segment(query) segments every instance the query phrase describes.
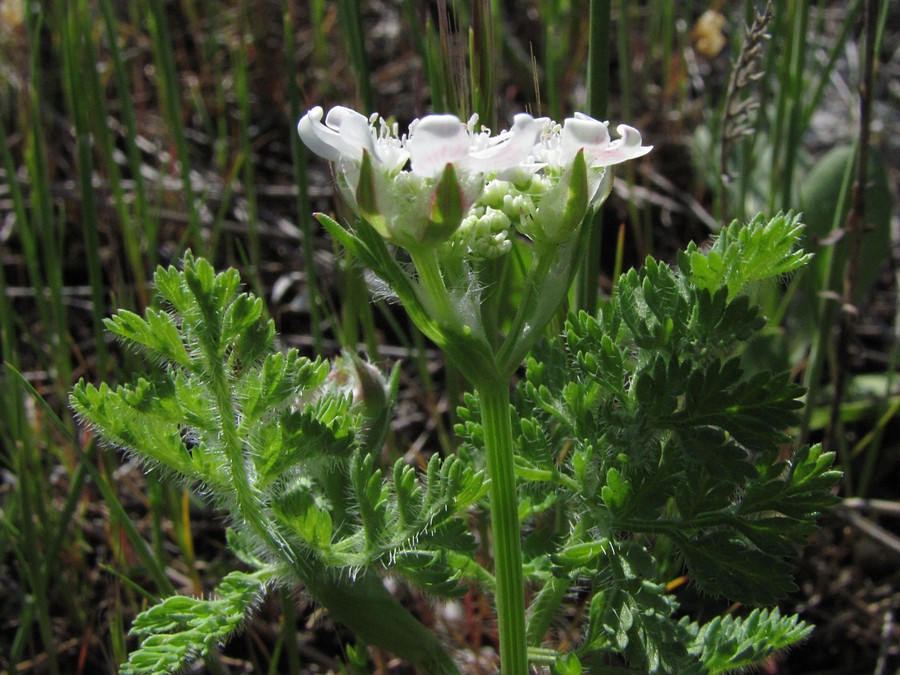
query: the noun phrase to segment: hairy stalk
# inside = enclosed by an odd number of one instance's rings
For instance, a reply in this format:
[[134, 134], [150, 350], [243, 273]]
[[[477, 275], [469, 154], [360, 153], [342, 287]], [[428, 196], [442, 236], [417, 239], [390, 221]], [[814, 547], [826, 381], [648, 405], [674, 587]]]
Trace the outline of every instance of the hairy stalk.
[[506, 381], [482, 384], [478, 387], [490, 485], [496, 591], [495, 597], [500, 643], [501, 671], [506, 675], [519, 675], [527, 673], [527, 664], [524, 586], [517, 499], [515, 486], [514, 461], [509, 390]]
[[434, 316], [439, 317], [442, 322], [450, 322], [455, 314], [453, 307], [441, 274], [436, 252], [433, 248], [425, 248], [420, 250], [410, 250], [409, 252], [419, 278], [420, 284], [427, 302]]
[[224, 364], [221, 360], [209, 359], [210, 384], [215, 392], [217, 413], [221, 421], [223, 442], [229, 467], [229, 472], [234, 485], [239, 511], [255, 536], [259, 537], [272, 551], [277, 551], [287, 558], [288, 562], [293, 562], [295, 555], [287, 545], [278, 538], [267, 523], [250, 481], [245, 464], [243, 444], [235, 422], [234, 403]]
[[545, 584], [536, 597], [529, 611], [529, 618], [527, 626], [527, 636], [529, 644], [539, 646], [548, 630], [557, 611], [571, 589], [571, 581], [566, 578], [553, 577]]

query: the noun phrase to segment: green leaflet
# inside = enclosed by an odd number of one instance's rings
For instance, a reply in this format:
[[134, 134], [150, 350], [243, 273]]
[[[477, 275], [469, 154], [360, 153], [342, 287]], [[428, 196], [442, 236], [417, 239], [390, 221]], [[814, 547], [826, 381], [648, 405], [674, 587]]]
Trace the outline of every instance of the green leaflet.
[[756, 283], [790, 274], [811, 260], [811, 255], [796, 247], [803, 228], [799, 215], [781, 213], [768, 220], [761, 214], [745, 225], [735, 221], [724, 229], [708, 251], [702, 253], [693, 243], [679, 257], [679, 266], [683, 274], [690, 277], [694, 286], [712, 291], [723, 287], [728, 289], [729, 298], [735, 297]]
[[142, 639], [141, 648], [132, 652], [121, 670], [122, 674], [175, 672], [184, 668], [196, 659], [201, 658], [217, 645], [222, 643], [235, 631], [264, 596], [269, 573], [261, 572], [252, 575], [233, 571], [225, 577], [216, 589], [213, 598], [201, 599], [184, 596], [172, 596], [138, 615], [130, 632]]
[[[765, 610], [755, 610], [743, 618], [728, 616], [718, 617], [696, 629], [696, 634], [689, 646], [689, 651], [700, 658], [707, 672], [713, 674], [731, 671], [757, 663], [778, 650], [789, 646], [806, 637], [812, 630], [812, 626], [801, 621], [795, 616], [785, 617], [776, 609], [771, 611]], [[687, 620], [682, 620], [681, 624], [688, 628]]]

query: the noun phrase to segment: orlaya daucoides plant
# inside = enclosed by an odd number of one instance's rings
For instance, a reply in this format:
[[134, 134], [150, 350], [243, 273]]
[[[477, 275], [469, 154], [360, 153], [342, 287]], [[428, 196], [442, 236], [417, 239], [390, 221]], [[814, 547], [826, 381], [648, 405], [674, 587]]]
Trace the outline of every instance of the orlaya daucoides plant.
[[[745, 371], [740, 346], [765, 325], [747, 290], [801, 267], [807, 257], [796, 248], [802, 226], [790, 214], [730, 225], [706, 252], [691, 245], [674, 268], [649, 259], [641, 271], [627, 272], [596, 315], [571, 315], [561, 335], [541, 339], [569, 289], [590, 218], [612, 187], [609, 166], [647, 153], [636, 130], [619, 126], [620, 139], [611, 142], [606, 125], [579, 114], [562, 125], [518, 114], [510, 130], [497, 135], [444, 114], [416, 121], [405, 136], [381, 119], [338, 107], [325, 116], [317, 107], [299, 122], [300, 135], [311, 149], [333, 162], [336, 186], [356, 217], [345, 227], [321, 214], [322, 224], [391, 288], [423, 332], [439, 345], [475, 388], [460, 411], [458, 452], [444, 459], [433, 457], [423, 475], [401, 461], [385, 468], [380, 459], [398, 379], [349, 354], [329, 363], [275, 350], [273, 323], [264, 319], [262, 301], [240, 292], [236, 271], [216, 274], [207, 262], [187, 256], [181, 269], [159, 269], [155, 278], [160, 303], [143, 317], [120, 311], [107, 325], [122, 341], [163, 366], [151, 375], [116, 389], [79, 383], [71, 396], [74, 409], [110, 444], [127, 450], [177, 480], [196, 485], [230, 515], [229, 543], [248, 571], [229, 573], [211, 599], [170, 598], [138, 616], [131, 631], [143, 640], [123, 669], [128, 672], [175, 671], [226, 639], [272, 586], [298, 583], [361, 641], [391, 651], [426, 673], [459, 673], [453, 653], [384, 588], [383, 575], [398, 576], [434, 596], [452, 596], [477, 583], [496, 600], [501, 671], [523, 675], [536, 666], [558, 673], [604, 672], [612, 665], [648, 672], [721, 672], [749, 665], [803, 638], [812, 627], [775, 609], [723, 616], [701, 624], [682, 614], [667, 583], [685, 574], [707, 595], [768, 607], [793, 588], [789, 561], [833, 498], [832, 456], [813, 446], [780, 460], [802, 394], [785, 374]], [[491, 523], [491, 565], [480, 564], [470, 514], [477, 507]], [[581, 641], [561, 652], [553, 626], [570, 617], [583, 627]], [[510, 378], [525, 365], [511, 396]]]

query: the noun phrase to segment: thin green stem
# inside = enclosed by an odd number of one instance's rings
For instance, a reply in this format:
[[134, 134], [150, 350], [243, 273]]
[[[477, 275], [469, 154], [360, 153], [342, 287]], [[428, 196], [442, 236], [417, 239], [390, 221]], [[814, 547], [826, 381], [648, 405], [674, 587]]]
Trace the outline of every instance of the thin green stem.
[[194, 189], [191, 180], [191, 164], [184, 124], [182, 120], [179, 104], [178, 78], [172, 41], [167, 24], [164, 3], [160, 0], [152, 0], [148, 3], [146, 16], [153, 45], [153, 53], [158, 76], [157, 83], [166, 119], [176, 148], [185, 206], [188, 217], [188, 227], [185, 235], [187, 243], [201, 254], [206, 254], [207, 246], [201, 235], [202, 224]]
[[472, 26], [469, 32], [469, 44], [472, 108], [479, 116], [480, 122], [491, 128], [496, 128], [495, 84], [496, 52], [493, 41], [494, 31], [490, 0], [480, 0], [472, 3]]
[[347, 47], [351, 63], [356, 74], [360, 101], [367, 114], [374, 110], [374, 98], [370, 80], [369, 63], [365, 48], [365, 32], [362, 25], [359, 3], [348, 0], [339, 0], [338, 5], [338, 15], [342, 30], [347, 40]]
[[[318, 289], [315, 260], [314, 235], [308, 190], [306, 149], [298, 134], [291, 134], [292, 165], [294, 170], [294, 181], [297, 188], [296, 212], [302, 234], [303, 263], [306, 274], [306, 285], [309, 303], [310, 328], [316, 353], [324, 353], [322, 330], [320, 324], [320, 305], [322, 301]], [[283, 36], [289, 72], [293, 71], [299, 66], [295, 59], [298, 52], [295, 35], [298, 9], [294, 0], [283, 0]], [[295, 78], [288, 78], [288, 97], [292, 120], [298, 120], [301, 114], [301, 100], [299, 87]], [[315, 40], [314, 53], [320, 54], [319, 27], [314, 20]], [[313, 3], [312, 8], [314, 12], [323, 9], [320, 3]]]
[[518, 507], [515, 485], [513, 445], [509, 391], [506, 381], [479, 385], [479, 392], [488, 472], [491, 480], [490, 495], [496, 587], [495, 598], [500, 641], [501, 671], [504, 675], [523, 675], [528, 672], [524, 588]]
[[[283, 640], [288, 670], [292, 675], [302, 672], [300, 655], [297, 642], [295, 638], [296, 624], [295, 598], [289, 590], [283, 588], [280, 593], [280, 597], [282, 612], [282, 623], [281, 636]], [[271, 667], [276, 668], [277, 661], [273, 659]]]
[[[103, 339], [102, 319], [105, 311], [103, 283], [100, 259], [100, 242], [99, 227], [93, 182], [93, 152], [88, 114], [84, 93], [89, 87], [87, 75], [93, 72], [80, 63], [79, 55], [85, 52], [90, 53], [92, 46], [88, 38], [89, 32], [83, 30], [83, 4], [70, 6], [66, 19], [66, 27], [63, 41], [66, 52], [66, 65], [65, 72], [68, 88], [68, 97], [76, 132], [77, 164], [82, 208], [79, 215], [84, 227], [85, 259], [91, 290], [93, 326], [98, 352], [98, 368], [104, 372], [106, 365], [106, 349]], [[77, 102], [81, 96], [81, 105]]]
[[258, 209], [254, 162], [252, 158], [250, 92], [250, 71], [248, 50], [253, 48], [253, 35], [249, 17], [244, 16], [244, 21], [248, 24], [244, 35], [240, 38], [236, 56], [236, 62], [234, 71], [235, 81], [235, 91], [238, 102], [240, 137], [240, 146], [245, 159], [242, 167], [244, 194], [247, 205], [247, 229], [250, 261], [254, 269], [259, 269], [260, 253], [260, 241], [258, 229]]
[[[600, 121], [608, 118], [608, 94], [610, 87], [610, 68], [611, 0], [591, 0], [589, 12], [589, 37], [587, 79], [588, 91], [588, 114]], [[576, 282], [576, 307], [592, 313], [596, 310], [598, 299], [598, 281], [602, 248], [602, 219], [599, 210], [588, 225], [591, 230], [587, 252], [583, 260]]]

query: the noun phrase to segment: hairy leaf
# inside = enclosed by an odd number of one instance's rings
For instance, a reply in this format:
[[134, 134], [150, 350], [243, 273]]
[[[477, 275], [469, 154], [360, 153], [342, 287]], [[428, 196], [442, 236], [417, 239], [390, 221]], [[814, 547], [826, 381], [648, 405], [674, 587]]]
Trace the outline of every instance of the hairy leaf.
[[[692, 654], [699, 656], [707, 673], [714, 674], [732, 671], [758, 663], [775, 652], [790, 646], [805, 638], [812, 631], [812, 627], [795, 616], [783, 617], [777, 609], [771, 611], [756, 609], [745, 617], [736, 617], [729, 615], [718, 617], [700, 627], [688, 648]], [[683, 619], [681, 623], [687, 626], [687, 621]]]
[[141, 638], [141, 647], [130, 654], [128, 661], [122, 666], [121, 673], [172, 673], [187, 667], [191, 662], [206, 655], [211, 649], [225, 641], [239, 626], [265, 595], [266, 575], [232, 572], [224, 578], [210, 599], [201, 599], [184, 596], [173, 596], [137, 615], [130, 633]]

